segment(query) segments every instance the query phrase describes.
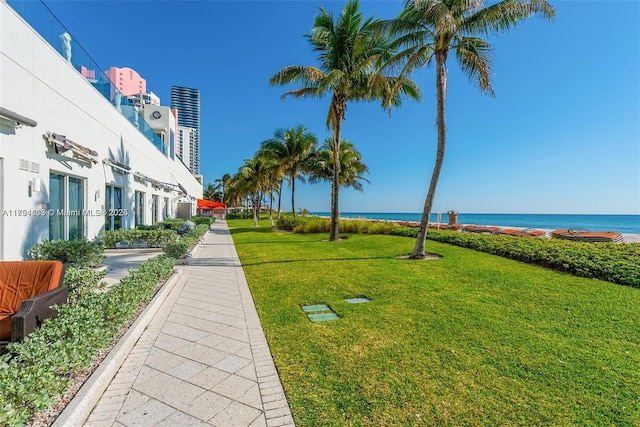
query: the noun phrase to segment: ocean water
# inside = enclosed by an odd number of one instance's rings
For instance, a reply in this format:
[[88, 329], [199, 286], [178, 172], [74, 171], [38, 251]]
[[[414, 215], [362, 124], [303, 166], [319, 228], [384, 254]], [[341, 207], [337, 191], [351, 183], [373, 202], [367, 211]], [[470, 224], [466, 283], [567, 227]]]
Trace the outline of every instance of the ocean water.
[[[458, 223], [467, 224], [520, 227], [542, 229], [557, 229], [584, 228], [593, 231], [616, 231], [622, 233], [640, 234], [640, 215], [604, 215], [582, 214], [493, 214], [459, 213]], [[361, 218], [400, 221], [420, 221], [421, 213], [383, 213], [361, 212], [345, 212], [340, 215], [345, 218]], [[314, 212], [313, 214], [323, 216], [330, 216], [330, 212]], [[442, 216], [442, 223], [448, 223], [448, 217], [445, 212]], [[436, 222], [438, 214], [431, 214], [431, 222]]]

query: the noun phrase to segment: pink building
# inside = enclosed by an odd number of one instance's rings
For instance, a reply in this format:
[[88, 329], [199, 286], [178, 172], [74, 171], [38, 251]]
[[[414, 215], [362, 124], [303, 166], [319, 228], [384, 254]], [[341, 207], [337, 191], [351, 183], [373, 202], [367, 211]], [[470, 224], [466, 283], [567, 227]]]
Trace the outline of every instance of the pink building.
[[105, 73], [106, 76], [116, 87], [120, 91], [122, 95], [127, 96], [146, 92], [146, 80], [140, 77], [140, 75], [133, 69], [126, 67], [120, 68], [111, 66]]
[[79, 68], [80, 74], [85, 78], [94, 80], [95, 78], [95, 70], [89, 69], [88, 69], [84, 66], [81, 65]]

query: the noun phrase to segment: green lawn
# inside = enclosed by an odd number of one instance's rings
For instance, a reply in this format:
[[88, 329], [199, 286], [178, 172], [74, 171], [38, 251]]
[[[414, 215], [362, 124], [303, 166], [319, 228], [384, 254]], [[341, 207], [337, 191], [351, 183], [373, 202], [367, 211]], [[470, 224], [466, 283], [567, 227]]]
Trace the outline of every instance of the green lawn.
[[[640, 425], [640, 290], [597, 280], [579, 278], [463, 248], [427, 241], [427, 251], [441, 255], [442, 259], [425, 261], [397, 260], [396, 256], [410, 253], [415, 239], [381, 235], [350, 235], [345, 241], [328, 243], [326, 234], [307, 235], [273, 232], [266, 226], [254, 230], [248, 221], [229, 221], [229, 225], [297, 425], [301, 426], [466, 425], [537, 425]], [[326, 303], [341, 317], [338, 321], [311, 323], [303, 312], [300, 305]], [[368, 304], [348, 304], [343, 299], [361, 295], [372, 299]]]

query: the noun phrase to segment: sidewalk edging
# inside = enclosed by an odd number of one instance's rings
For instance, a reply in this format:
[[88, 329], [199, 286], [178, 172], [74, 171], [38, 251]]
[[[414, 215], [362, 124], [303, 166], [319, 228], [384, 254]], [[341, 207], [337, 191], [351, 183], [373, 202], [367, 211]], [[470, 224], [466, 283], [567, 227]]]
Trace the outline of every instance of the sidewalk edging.
[[54, 427], [71, 426], [82, 426], [122, 365], [134, 346], [182, 275], [183, 269], [177, 269], [157, 293], [145, 309], [114, 347], [105, 359], [83, 385], [52, 425]]

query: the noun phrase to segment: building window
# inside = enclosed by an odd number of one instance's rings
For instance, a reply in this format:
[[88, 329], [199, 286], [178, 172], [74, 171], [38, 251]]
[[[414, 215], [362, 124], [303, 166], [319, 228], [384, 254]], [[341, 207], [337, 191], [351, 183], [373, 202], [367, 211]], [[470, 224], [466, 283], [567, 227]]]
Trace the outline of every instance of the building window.
[[161, 221], [160, 217], [159, 204], [159, 196], [157, 195], [153, 195], [152, 198], [152, 208], [151, 206], [152, 214], [152, 225], [156, 223]]
[[122, 196], [122, 188], [109, 185], [106, 185], [105, 190], [105, 230], [114, 230], [122, 228], [122, 217], [123, 213]]
[[135, 191], [135, 225], [144, 225], [144, 221], [145, 199], [145, 192]]
[[85, 195], [85, 184], [83, 179], [66, 175], [50, 173], [49, 188], [50, 193], [49, 202], [49, 209], [53, 211], [49, 216], [49, 240], [79, 240], [85, 238], [84, 225]]

